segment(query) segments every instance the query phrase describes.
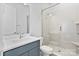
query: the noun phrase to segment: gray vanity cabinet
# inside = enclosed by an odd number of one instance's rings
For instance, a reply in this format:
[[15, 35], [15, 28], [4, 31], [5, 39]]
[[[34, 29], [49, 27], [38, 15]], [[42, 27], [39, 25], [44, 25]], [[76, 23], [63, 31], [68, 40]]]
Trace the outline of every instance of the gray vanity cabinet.
[[4, 56], [40, 56], [40, 40], [37, 41], [33, 42], [32, 42], [28, 44], [15, 48], [4, 52], [3, 55]]
[[30, 53], [26, 52], [20, 55], [18, 56], [29, 56], [29, 54]]
[[[40, 48], [39, 47], [37, 47], [29, 51], [29, 56], [39, 56], [40, 52], [38, 52]], [[38, 52], [38, 53], [37, 52]]]

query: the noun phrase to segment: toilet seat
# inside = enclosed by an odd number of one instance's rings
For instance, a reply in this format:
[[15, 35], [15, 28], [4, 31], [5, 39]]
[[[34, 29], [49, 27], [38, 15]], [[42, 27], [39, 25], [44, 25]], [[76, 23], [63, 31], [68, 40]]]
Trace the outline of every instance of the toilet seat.
[[52, 54], [53, 49], [51, 47], [44, 45], [40, 47], [41, 51], [46, 54]]

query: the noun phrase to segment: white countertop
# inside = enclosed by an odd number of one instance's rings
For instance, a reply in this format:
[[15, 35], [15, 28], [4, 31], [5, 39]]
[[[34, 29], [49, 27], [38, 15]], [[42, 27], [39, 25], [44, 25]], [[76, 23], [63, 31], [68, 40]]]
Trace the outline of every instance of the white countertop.
[[12, 39], [4, 40], [3, 43], [4, 41], [4, 45], [2, 51], [3, 52], [4, 52], [17, 47], [30, 43], [35, 41], [40, 40], [41, 37], [36, 37], [32, 36], [26, 37], [28, 36], [25, 37], [21, 39]]

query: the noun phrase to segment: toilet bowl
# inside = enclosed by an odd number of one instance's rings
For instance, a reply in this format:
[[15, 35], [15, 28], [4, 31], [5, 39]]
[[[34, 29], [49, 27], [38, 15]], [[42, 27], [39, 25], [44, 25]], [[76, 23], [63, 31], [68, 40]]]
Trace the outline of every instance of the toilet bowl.
[[40, 41], [40, 46], [41, 54], [44, 56], [48, 56], [52, 54], [53, 50], [52, 48], [46, 45], [42, 45], [43, 41], [43, 38], [41, 38]]
[[53, 50], [51, 47], [47, 46], [43, 45], [45, 46], [41, 46], [40, 49], [44, 56], [45, 55], [46, 56], [47, 55], [48, 56], [52, 54]]

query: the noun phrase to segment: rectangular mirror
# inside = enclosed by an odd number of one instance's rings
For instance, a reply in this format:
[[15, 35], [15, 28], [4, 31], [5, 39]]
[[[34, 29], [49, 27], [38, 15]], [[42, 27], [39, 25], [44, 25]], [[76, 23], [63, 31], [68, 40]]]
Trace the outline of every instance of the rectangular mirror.
[[2, 25], [3, 29], [3, 35], [9, 35], [17, 33], [29, 33], [29, 22], [28, 24], [29, 20], [29, 6], [28, 5], [24, 5], [24, 3], [3, 3], [2, 5], [4, 13], [3, 14], [2, 18], [3, 26]]

